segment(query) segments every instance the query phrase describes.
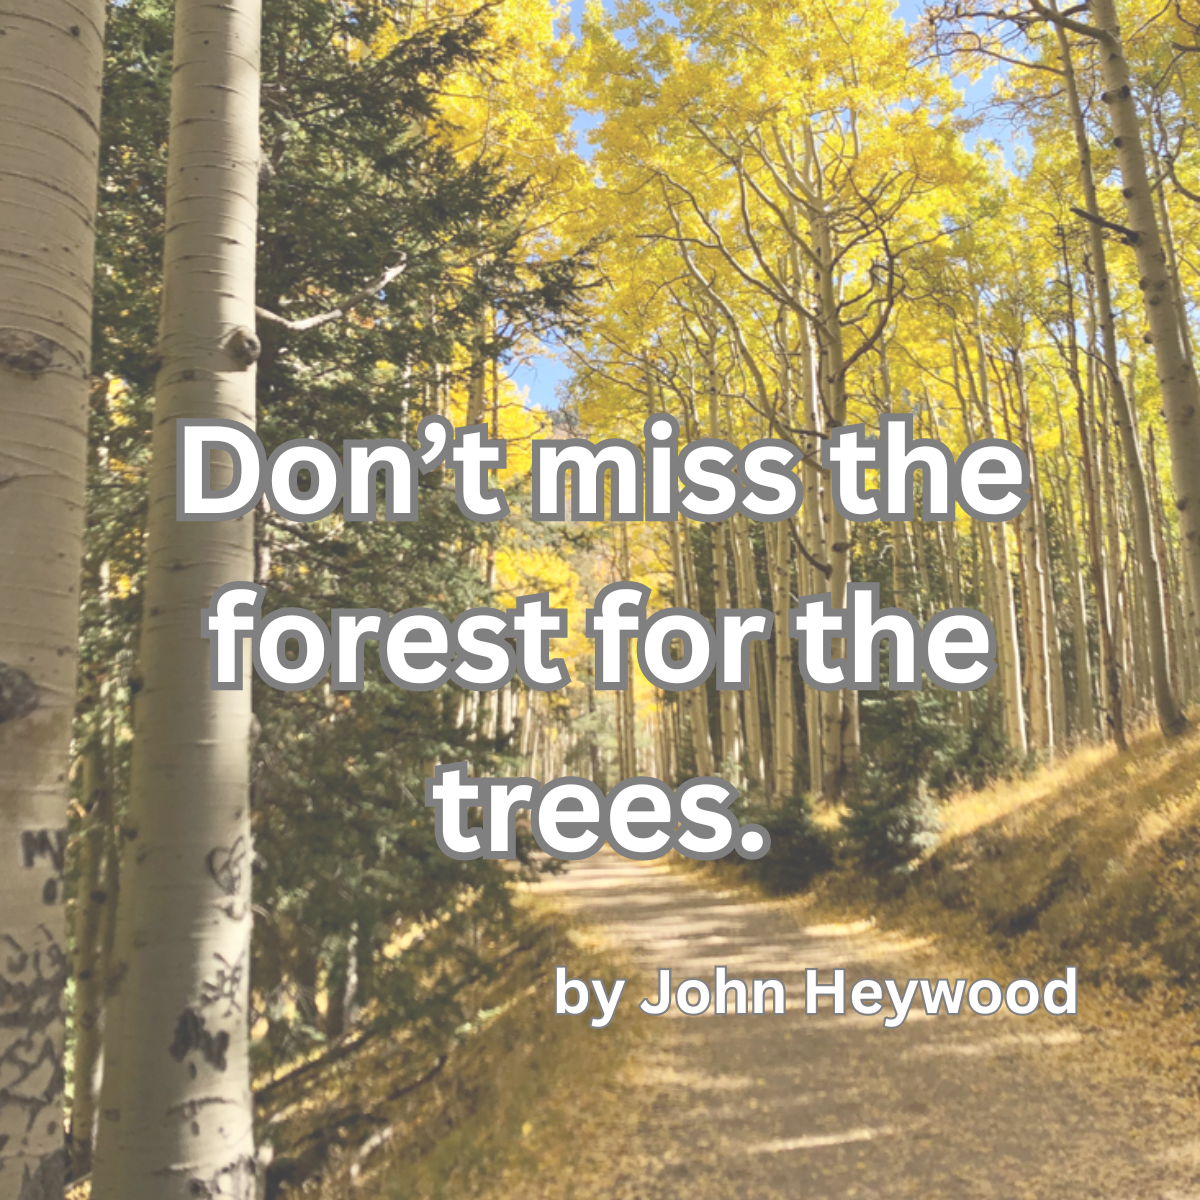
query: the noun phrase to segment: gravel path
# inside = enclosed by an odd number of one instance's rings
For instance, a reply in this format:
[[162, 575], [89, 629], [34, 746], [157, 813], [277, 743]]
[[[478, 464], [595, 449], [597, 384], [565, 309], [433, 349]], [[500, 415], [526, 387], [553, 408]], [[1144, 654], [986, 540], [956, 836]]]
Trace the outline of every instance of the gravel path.
[[[1089, 1034], [1078, 1018], [925, 1016], [919, 998], [905, 1026], [887, 1031], [880, 1017], [841, 1016], [804, 1014], [804, 968], [818, 967], [823, 983], [834, 965], [847, 968], [847, 986], [860, 977], [905, 979], [937, 973], [927, 954], [865, 930], [801, 927], [785, 906], [722, 894], [661, 867], [627, 862], [607, 850], [537, 889], [581, 916], [645, 975], [630, 981], [613, 1022], [643, 1023], [635, 1064], [619, 1085], [620, 1094], [581, 1132], [578, 1160], [556, 1181], [540, 1178], [527, 1195], [642, 1200], [701, 1200], [706, 1197], [821, 1199], [920, 1197], [924, 1200], [1075, 1200], [1200, 1200], [1200, 1135], [1137, 1079], [1091, 1085], [1086, 1068]], [[788, 991], [785, 1014], [754, 1016], [644, 1016], [636, 1008], [641, 997], [657, 995], [652, 973], [659, 967], [709, 980], [720, 963], [736, 978], [779, 977]]]

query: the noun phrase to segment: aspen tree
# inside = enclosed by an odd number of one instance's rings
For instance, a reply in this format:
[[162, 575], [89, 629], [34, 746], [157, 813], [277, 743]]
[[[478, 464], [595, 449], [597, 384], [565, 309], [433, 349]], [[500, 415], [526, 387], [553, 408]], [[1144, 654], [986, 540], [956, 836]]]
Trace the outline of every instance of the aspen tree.
[[[1028, 752], [1020, 644], [1006, 527], [986, 525], [981, 533], [989, 541], [988, 556], [994, 565], [996, 611], [994, 619], [997, 631], [1004, 691], [1006, 731], [1010, 748], [1023, 759]], [[988, 359], [981, 321], [980, 304], [975, 304], [975, 332], [978, 400], [983, 417], [986, 437], [996, 437], [990, 394]]]
[[1038, 464], [1032, 437], [1032, 424], [1020, 352], [1014, 347], [1010, 359], [1013, 389], [1022, 442], [1030, 465], [1031, 503], [1020, 519], [1022, 535], [1017, 542], [1025, 601], [1023, 605], [1029, 652], [1027, 668], [1031, 734], [1034, 746], [1052, 756], [1055, 750], [1050, 641], [1051, 582], [1045, 563], [1045, 534], [1041, 511]]
[[[758, 652], [759, 642], [751, 647], [748, 663], [748, 687], [742, 695], [743, 722], [745, 731], [745, 765], [748, 781], [752, 787], [761, 787], [764, 781], [765, 769], [763, 750], [762, 720], [759, 700], [761, 661]], [[760, 602], [747, 519], [744, 513], [736, 513], [731, 521], [738, 607], [746, 608], [760, 607]]]
[[1134, 540], [1146, 603], [1151, 675], [1159, 726], [1170, 737], [1188, 726], [1170, 682], [1159, 554], [1153, 531], [1146, 475], [1134, 417], [1121, 375], [1106, 250], [1092, 165], [1091, 148], [1083, 113], [1067, 31], [1060, 25], [1055, 28], [1067, 102], [1079, 161], [1079, 178], [1088, 217], [1090, 246], [1104, 363], [1122, 446], [1133, 513]]
[[[741, 735], [737, 693], [733, 691], [719, 691], [718, 697], [721, 738], [721, 758], [723, 769], [730, 769], [738, 777], [741, 772]], [[716, 522], [711, 527], [711, 550], [714, 574], [715, 608], [732, 607], [728, 565], [727, 522]], [[707, 339], [705, 360], [706, 374], [705, 383], [709, 408], [708, 421], [710, 438], [720, 439], [722, 435], [719, 406], [721, 383], [717, 362], [716, 330], [712, 328]]]
[[92, 319], [92, 289], [105, 5], [99, 0], [12, 0], [0, 18], [0, 469], [4, 514], [0, 526], [0, 942], [0, 1200], [46, 1200], [61, 1196], [65, 1171], [63, 1103], [65, 989], [69, 972], [61, 888], [68, 799], [68, 764], [75, 694]]
[[[1134, 250], [1140, 275], [1139, 284], [1156, 360], [1171, 451], [1172, 471], [1184, 547], [1184, 559], [1193, 594], [1200, 594], [1200, 386], [1189, 354], [1186, 323], [1181, 321], [1169, 258], [1164, 246], [1146, 159], [1146, 152], [1115, 0], [1093, 0], [1088, 9], [1093, 23], [1083, 23], [1037, 0], [1030, 0], [1035, 13], [1061, 30], [1085, 36], [1097, 44], [1105, 91], [1100, 98], [1108, 109], [1116, 162], [1122, 178], [1127, 227], [1117, 229]], [[1200, 629], [1193, 627], [1192, 636], [1200, 635]], [[1099, 219], [1088, 213], [1092, 225]]]
[[1077, 731], [1090, 738], [1096, 734], [1090, 655], [1088, 645], [1087, 611], [1084, 570], [1080, 559], [1073, 491], [1072, 468], [1061, 404], [1056, 393], [1055, 404], [1060, 433], [1059, 450], [1063, 460], [1065, 477], [1058, 488], [1062, 496], [1059, 507], [1065, 517], [1065, 543], [1067, 574], [1070, 582], [1069, 595], [1074, 650], [1076, 683]]
[[253, 577], [253, 516], [222, 523], [176, 522], [175, 418], [217, 417], [255, 424], [255, 267], [257, 214], [260, 0], [178, 0], [176, 8], [159, 355], [150, 492], [148, 560], [140, 669], [144, 684], [135, 704], [135, 737], [113, 984], [93, 1193], [97, 1200], [254, 1195], [256, 1170], [247, 1019], [249, 988], [251, 837], [249, 804], [250, 668], [242, 690], [209, 690], [209, 644], [198, 635], [198, 615], [219, 585]]
[[[676, 605], [698, 609], [696, 598], [697, 591], [689, 532], [686, 522], [680, 515], [670, 526]], [[692, 743], [697, 775], [712, 775], [715, 771], [708, 717], [707, 691], [703, 684], [687, 691]]]

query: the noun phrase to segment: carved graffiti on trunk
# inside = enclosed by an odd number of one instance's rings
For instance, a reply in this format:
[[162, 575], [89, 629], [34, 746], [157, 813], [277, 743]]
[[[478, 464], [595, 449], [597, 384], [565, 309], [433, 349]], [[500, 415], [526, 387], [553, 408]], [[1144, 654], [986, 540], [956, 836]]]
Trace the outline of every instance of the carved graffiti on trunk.
[[193, 1177], [190, 1181], [190, 1191], [193, 1196], [214, 1200], [256, 1200], [256, 1163], [249, 1156], [242, 1156], [222, 1167], [212, 1175], [204, 1179]]
[[[68, 958], [47, 927], [39, 924], [32, 940], [24, 944], [9, 934], [0, 935], [0, 1048], [0, 1116], [15, 1110], [24, 1117], [23, 1137], [27, 1137], [44, 1116], [55, 1121], [64, 1083], [61, 1041], [64, 1017], [63, 996], [69, 973]], [[23, 1143], [5, 1147], [9, 1153], [20, 1153]]]
[[239, 836], [230, 848], [218, 847], [210, 851], [206, 858], [207, 870], [222, 892], [231, 898], [229, 902], [218, 906], [230, 919], [241, 920], [248, 912], [248, 902], [243, 893], [244, 871], [248, 855], [245, 839]]
[[240, 997], [245, 967], [245, 951], [243, 951], [232, 965], [220, 953], [215, 953], [214, 957], [219, 963], [216, 979], [211, 981], [206, 980], [202, 982], [201, 1005], [205, 1007], [222, 1002], [226, 1005], [223, 1015], [228, 1016], [241, 1011]]

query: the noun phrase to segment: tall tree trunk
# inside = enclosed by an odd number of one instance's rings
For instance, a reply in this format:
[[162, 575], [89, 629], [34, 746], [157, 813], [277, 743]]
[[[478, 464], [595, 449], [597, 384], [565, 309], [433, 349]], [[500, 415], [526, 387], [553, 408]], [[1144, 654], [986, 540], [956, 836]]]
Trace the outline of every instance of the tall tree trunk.
[[[639, 774], [637, 751], [637, 724], [635, 700], [635, 679], [638, 669], [634, 641], [630, 638], [625, 644], [627, 687], [616, 693], [618, 703], [622, 710], [622, 722], [626, 735], [622, 765], [622, 779], [633, 778]], [[622, 578], [628, 580], [632, 578], [632, 573], [627, 523], [620, 523], [619, 528]], [[549, 704], [547, 696], [547, 710], [549, 713]]]
[[62, 873], [69, 789], [67, 773], [76, 681], [91, 336], [93, 261], [105, 7], [103, 0], [15, 0], [6, 6], [0, 43], [0, 459], [5, 514], [0, 524], [0, 863], [0, 1116], [0, 1199], [61, 1195], [65, 1168], [63, 1121], [64, 992], [69, 972], [62, 901]]
[[95, 1078], [101, 1050], [101, 1023], [103, 986], [107, 973], [104, 942], [105, 914], [115, 900], [103, 879], [108, 839], [113, 819], [111, 782], [106, 771], [103, 730], [99, 730], [81, 756], [81, 793], [86, 816], [79, 840], [75, 918], [74, 976], [75, 980], [74, 1026], [75, 1030], [74, 1079], [69, 1157], [72, 1178], [77, 1178], [90, 1172], [95, 1115]]
[[[1092, 0], [1088, 10], [1095, 26], [1080, 29], [1098, 42], [1100, 65], [1105, 91], [1102, 98], [1109, 108], [1116, 162], [1121, 175], [1127, 222], [1136, 257], [1146, 317], [1155, 354], [1172, 458], [1172, 473], [1180, 519], [1186, 568], [1193, 595], [1200, 595], [1200, 387], [1188, 353], [1186, 329], [1181, 321], [1169, 264], [1157, 218], [1138, 113], [1125, 54], [1115, 0]], [[1200, 628], [1194, 626], [1188, 633], [1194, 638], [1200, 635]]]
[[253, 515], [222, 523], [176, 521], [175, 418], [222, 418], [255, 424], [255, 269], [257, 209], [260, 0], [177, 0], [166, 203], [164, 274], [150, 495], [145, 603], [140, 662], [144, 685], [135, 705], [135, 736], [127, 829], [131, 844], [120, 895], [113, 1001], [106, 1037], [102, 1108], [93, 1185], [95, 1200], [185, 1200], [204, 1195], [253, 1195], [255, 1163], [248, 1027], [251, 861], [249, 770], [252, 714], [249, 664], [242, 690], [210, 691], [208, 644], [197, 635], [197, 615], [220, 585], [253, 577]]
[[1080, 559], [1074, 503], [1072, 495], [1072, 477], [1064, 425], [1060, 412], [1060, 447], [1066, 468], [1066, 476], [1062, 484], [1062, 500], [1060, 511], [1064, 514], [1066, 562], [1070, 582], [1071, 621], [1074, 645], [1078, 723], [1078, 731], [1091, 739], [1096, 733], [1096, 720], [1092, 689], [1092, 679], [1087, 622], [1087, 612], [1084, 570]]
[[[994, 565], [996, 613], [994, 618], [998, 636], [1005, 703], [1005, 724], [1009, 747], [1023, 759], [1028, 752], [1021, 665], [1020, 636], [1017, 621], [1006, 525], [987, 524], [982, 533], [990, 540]], [[991, 403], [987, 356], [978, 304], [976, 307], [976, 340], [978, 395], [987, 437], [996, 437]]]
[[1165, 592], [1168, 599], [1166, 611], [1167, 631], [1173, 692], [1182, 703], [1192, 695], [1192, 688], [1190, 664], [1191, 660], [1186, 644], [1187, 639], [1180, 636], [1186, 628], [1182, 598], [1183, 582], [1172, 554], [1168, 536], [1169, 530], [1158, 476], [1154, 427], [1151, 422], [1148, 427], [1149, 450], [1150, 488], [1154, 517], [1153, 527]]
[[[686, 523], [682, 517], [671, 523], [671, 532], [675, 577], [677, 605], [699, 611], [698, 599], [689, 531]], [[700, 776], [712, 776], [715, 770], [708, 716], [707, 687], [702, 684], [686, 692], [690, 721], [696, 773]]]
[[1094, 374], [1090, 370], [1086, 388], [1080, 372], [1076, 322], [1074, 282], [1065, 240], [1061, 246], [1067, 306], [1066, 321], [1067, 342], [1066, 359], [1067, 373], [1076, 394], [1076, 411], [1079, 436], [1090, 569], [1098, 616], [1100, 663], [1099, 672], [1101, 707], [1115, 742], [1121, 751], [1127, 748], [1117, 652], [1114, 641], [1113, 600], [1111, 596], [1104, 544], [1104, 523], [1094, 437], [1095, 419], [1092, 402]]
[[[736, 691], [718, 691], [718, 698], [721, 741], [720, 756], [722, 769], [732, 772], [735, 781], [740, 787], [741, 763], [741, 732]], [[727, 535], [727, 522], [718, 522], [710, 525], [711, 549], [714, 574], [715, 609], [729, 608], [732, 602], [729, 577]], [[721, 439], [720, 404], [721, 381], [718, 373], [716, 337], [712, 335], [707, 346], [707, 372], [706, 387], [709, 405], [709, 436], [714, 439]]]
[[[760, 658], [757, 652], [760, 643], [753, 643], [748, 662], [748, 688], [742, 695], [745, 735], [745, 763], [748, 782], [753, 789], [762, 789], [765, 773], [760, 696]], [[747, 519], [743, 513], [734, 515], [731, 524], [737, 587], [737, 603], [740, 608], [761, 607]]]
[[773, 773], [777, 803], [786, 803], [793, 798], [796, 718], [788, 620], [790, 607], [791, 547], [790, 530], [786, 521], [764, 526], [769, 548], [768, 567], [771, 577], [772, 601], [774, 612], [773, 642], [775, 649], [774, 706]]
[[[811, 189], [820, 200], [820, 206], [809, 206], [809, 228], [816, 261], [816, 324], [819, 391], [831, 428], [846, 424], [847, 401], [844, 341], [837, 297], [832, 213], [824, 199], [824, 179], [811, 128], [805, 130], [806, 167]], [[827, 727], [834, 735], [836, 759], [825, 778], [825, 793], [832, 798], [841, 793], [857, 766], [860, 748], [856, 691], [842, 690], [823, 694], [822, 705], [831, 711]], [[845, 608], [850, 571], [851, 543], [847, 518], [834, 507], [829, 513], [830, 533], [828, 552], [832, 570], [829, 582], [833, 609]], [[834, 659], [846, 657], [846, 639], [832, 640], [831, 655]]]
[[[1134, 543], [1141, 574], [1146, 617], [1151, 678], [1160, 728], [1170, 737], [1183, 731], [1188, 725], [1171, 685], [1165, 618], [1162, 599], [1162, 572], [1152, 526], [1149, 495], [1134, 412], [1121, 375], [1105, 242], [1102, 230], [1089, 141], [1066, 30], [1056, 25], [1065, 89], [1079, 160], [1079, 175], [1087, 213], [1092, 217], [1088, 225], [1104, 363], [1126, 467], [1128, 492], [1132, 505]], [[1161, 306], [1147, 293], [1147, 305], [1153, 309]], [[1175, 297], [1173, 291], [1167, 300], [1174, 307]], [[1200, 492], [1195, 503], [1200, 508]], [[1200, 466], [1198, 456], [1193, 469]]]
[[[1055, 678], [1051, 642], [1057, 643], [1057, 633], [1053, 625], [1053, 587], [1046, 541], [1045, 516], [1042, 503], [1040, 472], [1033, 437], [1032, 416], [1025, 384], [1024, 363], [1019, 352], [1014, 350], [1011, 357], [1013, 389], [1023, 445], [1030, 464], [1030, 483], [1031, 503], [1020, 519], [1022, 528], [1028, 530], [1025, 548], [1025, 564], [1031, 604], [1027, 610], [1032, 656], [1029, 675], [1035, 686], [1030, 690], [1031, 724], [1036, 745], [1052, 757], [1056, 750]], [[1057, 679], [1061, 689], [1061, 673]]]

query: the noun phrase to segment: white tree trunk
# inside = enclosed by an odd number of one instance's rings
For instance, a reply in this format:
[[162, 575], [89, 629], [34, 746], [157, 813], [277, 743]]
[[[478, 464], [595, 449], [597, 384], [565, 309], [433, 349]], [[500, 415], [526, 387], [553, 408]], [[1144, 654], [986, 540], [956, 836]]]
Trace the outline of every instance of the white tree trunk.
[[[1114, 0], [1093, 0], [1089, 11], [1099, 31], [1099, 58], [1105, 89], [1103, 98], [1109, 109], [1116, 160], [1122, 180], [1127, 222], [1131, 230], [1150, 336], [1154, 348], [1171, 452], [1173, 480], [1180, 519], [1185, 567], [1194, 594], [1200, 594], [1200, 387], [1188, 355], [1186, 332], [1180, 322], [1169, 266], [1156, 214], [1139, 119]], [[1194, 638], [1198, 631], [1194, 626], [1188, 633]]]
[[[1158, 718], [1163, 732], [1172, 736], [1188, 726], [1170, 681], [1165, 617], [1162, 601], [1161, 567], [1153, 531], [1149, 497], [1134, 410], [1121, 378], [1105, 241], [1099, 226], [1094, 219], [1088, 226], [1104, 359], [1123, 450], [1133, 510], [1135, 543], [1146, 596], [1151, 675]], [[1080, 181], [1087, 212], [1098, 220], [1100, 214], [1086, 124], [1078, 92], [1070, 46], [1064, 28], [1056, 28], [1066, 94], [1080, 165]]]
[[[1005, 725], [1009, 745], [1019, 757], [1024, 758], [1029, 750], [1025, 722], [1020, 637], [1017, 621], [1006, 525], [986, 525], [982, 535], [989, 540], [989, 552], [994, 563], [994, 601], [997, 607], [993, 618], [998, 637], [999, 663], [1005, 702]], [[996, 436], [991, 406], [986, 347], [980, 321], [979, 303], [975, 307], [978, 396], [988, 438]]]
[[100, 96], [105, 8], [103, 0], [11, 0], [3, 12], [0, 45], [0, 466], [4, 513], [0, 525], [0, 1200], [44, 1200], [61, 1196], [65, 1166], [62, 1102], [64, 991], [69, 975], [61, 881], [68, 795], [68, 763], [76, 682], [79, 590], [83, 523]]
[[255, 268], [257, 211], [260, 0], [177, 0], [166, 214], [165, 268], [150, 493], [148, 559], [140, 662], [144, 685], [136, 703], [126, 866], [123, 873], [93, 1190], [95, 1200], [194, 1200], [195, 1196], [253, 1198], [255, 1166], [248, 1026], [251, 861], [249, 757], [252, 718], [249, 663], [242, 690], [210, 691], [208, 643], [198, 635], [199, 613], [217, 587], [253, 577], [253, 514], [225, 523], [175, 521], [175, 418], [222, 417], [253, 426], [255, 419]]

